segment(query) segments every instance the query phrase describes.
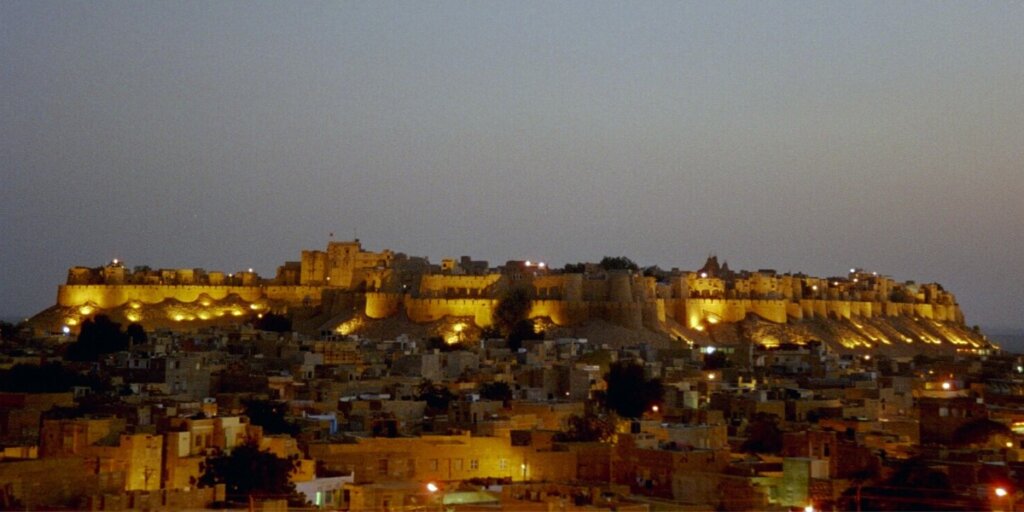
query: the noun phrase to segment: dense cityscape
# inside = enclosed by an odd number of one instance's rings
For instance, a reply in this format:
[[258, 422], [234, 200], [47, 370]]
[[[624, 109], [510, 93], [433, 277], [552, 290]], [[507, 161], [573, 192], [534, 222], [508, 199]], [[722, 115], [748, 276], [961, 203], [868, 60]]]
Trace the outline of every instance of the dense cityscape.
[[[540, 262], [510, 261], [498, 267], [467, 257], [431, 264], [427, 258], [364, 251], [359, 242], [331, 242], [326, 251], [303, 251], [302, 261], [282, 265], [275, 278], [189, 269], [126, 268], [123, 262], [70, 269], [56, 305], [17, 325], [4, 323], [0, 383], [0, 503], [4, 508], [101, 510], [175, 508], [402, 510], [1014, 510], [1024, 472], [1024, 358], [1003, 352], [975, 328], [966, 328], [953, 296], [939, 285], [904, 284], [862, 269], [834, 278], [731, 270], [712, 256], [696, 270], [641, 268], [623, 255], [553, 269]], [[782, 301], [782, 319], [770, 317], [772, 309], [739, 307], [745, 301]], [[402, 295], [387, 312], [368, 304], [390, 289]], [[667, 310], [669, 314], [630, 317], [621, 311]], [[487, 308], [458, 309], [470, 297]], [[549, 315], [583, 307], [585, 315]], [[556, 309], [551, 301], [585, 304]], [[424, 314], [420, 298], [437, 309]], [[183, 303], [182, 288], [194, 297]]]
[[178, 0], [171, 2], [1, 0], [0, 16], [0, 510], [207, 510], [371, 512], [1024, 511], [1024, 87], [1024, 2], [862, 2], [642, 0], [428, 0]]

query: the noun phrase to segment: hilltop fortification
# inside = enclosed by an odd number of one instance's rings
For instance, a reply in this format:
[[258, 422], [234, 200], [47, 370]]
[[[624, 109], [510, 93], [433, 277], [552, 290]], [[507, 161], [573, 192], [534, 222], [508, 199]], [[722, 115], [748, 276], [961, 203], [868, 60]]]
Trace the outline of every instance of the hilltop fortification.
[[[778, 273], [773, 270], [734, 271], [711, 256], [700, 270], [642, 271], [632, 268], [610, 268], [596, 264], [575, 265], [555, 270], [540, 262], [510, 261], [496, 268], [467, 257], [443, 260], [440, 265], [392, 251], [369, 252], [356, 241], [330, 241], [325, 250], [304, 250], [299, 261], [283, 263], [273, 278], [263, 278], [250, 269], [231, 273], [198, 269], [129, 268], [117, 260], [99, 268], [77, 267], [69, 269], [66, 284], [59, 286], [56, 305], [34, 318], [33, 324], [50, 330], [75, 329], [85, 318], [101, 313], [149, 327], [191, 329], [207, 324], [240, 320], [264, 313], [303, 312], [344, 335], [358, 328], [359, 322], [329, 322], [333, 318], [375, 320], [399, 317], [421, 325], [453, 318], [464, 319], [479, 328], [490, 327], [495, 306], [512, 289], [523, 289], [530, 300], [528, 316], [558, 327], [573, 327], [596, 319], [629, 329], [653, 331], [688, 341], [717, 326], [755, 321], [783, 326], [795, 326], [820, 321], [836, 323], [848, 332], [834, 341], [846, 347], [920, 343], [951, 346], [965, 351], [987, 348], [983, 337], [964, 327], [964, 318], [953, 294], [934, 283], [899, 282], [878, 273], [854, 269], [842, 276], [824, 277]], [[769, 345], [780, 341], [767, 335], [753, 341]]]

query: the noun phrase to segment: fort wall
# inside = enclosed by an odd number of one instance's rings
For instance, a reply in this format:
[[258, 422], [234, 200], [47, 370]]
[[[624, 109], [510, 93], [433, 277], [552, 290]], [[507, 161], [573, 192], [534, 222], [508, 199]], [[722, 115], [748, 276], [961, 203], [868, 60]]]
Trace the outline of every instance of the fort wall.
[[103, 309], [113, 309], [134, 301], [146, 304], [156, 304], [168, 299], [189, 303], [194, 302], [204, 295], [213, 300], [222, 300], [233, 294], [248, 302], [256, 302], [266, 297], [263, 287], [190, 285], [61, 285], [58, 289], [57, 305], [68, 307], [73, 307], [91, 303]]
[[411, 321], [419, 323], [425, 323], [435, 321], [447, 316], [473, 317], [475, 324], [481, 327], [486, 327], [492, 325], [492, 317], [491, 313], [498, 301], [490, 299], [425, 299], [406, 296], [404, 302], [406, 313]]
[[484, 296], [494, 284], [499, 281], [502, 276], [498, 274], [490, 274], [481, 276], [471, 275], [460, 275], [426, 274], [421, 277], [419, 291], [421, 297], [439, 297], [451, 294], [453, 289], [458, 294], [480, 296]]

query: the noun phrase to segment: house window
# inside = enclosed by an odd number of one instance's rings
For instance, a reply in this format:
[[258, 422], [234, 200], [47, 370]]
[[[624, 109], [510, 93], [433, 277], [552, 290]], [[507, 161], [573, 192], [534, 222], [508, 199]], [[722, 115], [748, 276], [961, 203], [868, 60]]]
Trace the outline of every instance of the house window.
[[470, 469], [475, 471], [479, 469], [478, 459], [471, 459], [470, 462]]
[[938, 412], [940, 417], [945, 417], [949, 416], [949, 409], [946, 407], [940, 407]]
[[461, 471], [463, 468], [463, 459], [459, 458], [461, 459], [453, 459], [452, 462], [452, 466], [454, 471]]
[[823, 455], [825, 457], [829, 457], [830, 455], [830, 444], [826, 443], [824, 444]]
[[438, 469], [438, 459], [430, 459], [429, 464], [430, 470], [435, 471]]
[[378, 474], [383, 475], [387, 475], [388, 471], [388, 459], [378, 459]]
[[507, 459], [503, 458], [499, 458], [498, 464], [499, 470], [504, 470], [508, 469], [508, 463]]

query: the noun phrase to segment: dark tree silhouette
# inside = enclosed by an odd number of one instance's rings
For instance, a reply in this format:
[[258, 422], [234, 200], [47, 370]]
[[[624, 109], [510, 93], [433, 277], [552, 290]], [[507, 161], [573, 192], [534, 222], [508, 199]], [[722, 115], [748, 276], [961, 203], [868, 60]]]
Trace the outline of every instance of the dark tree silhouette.
[[286, 434], [294, 436], [298, 434], [300, 430], [298, 425], [286, 419], [286, 405], [282, 402], [277, 402], [265, 400], [254, 400], [243, 401], [245, 408], [245, 415], [249, 417], [251, 423], [262, 427], [264, 432], [268, 434]]
[[39, 366], [35, 365], [18, 364], [7, 370], [0, 372], [0, 391], [36, 393], [44, 393], [67, 392], [74, 386], [88, 386], [95, 389], [100, 387], [99, 382], [76, 373], [58, 363], [50, 363]]
[[624, 256], [614, 257], [605, 256], [599, 263], [600, 267], [605, 270], [626, 270], [635, 271], [639, 270], [639, 266], [629, 258]]
[[973, 497], [958, 495], [952, 488], [952, 483], [946, 474], [939, 470], [931, 467], [923, 458], [917, 457], [906, 460], [900, 464], [888, 479], [877, 484], [854, 487], [844, 492], [841, 501], [847, 510], [911, 511], [944, 510], [984, 510], [986, 505]]
[[574, 415], [567, 417], [568, 426], [566, 430], [555, 435], [555, 440], [561, 442], [606, 442], [611, 440], [614, 435], [615, 430], [613, 424], [609, 418], [603, 418], [592, 414], [588, 414], [583, 416]]
[[630, 418], [639, 417], [653, 405], [661, 401], [663, 394], [663, 388], [659, 379], [646, 380], [643, 367], [631, 361], [619, 361], [611, 364], [608, 373], [605, 377], [607, 384], [607, 390], [605, 396], [605, 404], [608, 409], [615, 412], [620, 416]]
[[261, 317], [257, 317], [253, 325], [256, 329], [264, 331], [283, 333], [292, 332], [292, 320], [287, 316], [270, 313], [269, 314], [265, 314]]
[[287, 499], [292, 504], [298, 505], [302, 502], [289, 479], [290, 474], [296, 470], [297, 462], [293, 459], [283, 459], [267, 451], [261, 451], [255, 441], [250, 441], [245, 444], [236, 446], [229, 455], [218, 455], [207, 458], [203, 468], [204, 472], [198, 483], [204, 487], [225, 483], [228, 501], [243, 502], [251, 498], [258, 499]]
[[504, 382], [489, 382], [480, 387], [480, 394], [483, 399], [507, 402], [511, 400], [513, 395], [512, 390], [508, 384]]
[[747, 427], [747, 440], [740, 446], [740, 451], [751, 453], [780, 453], [783, 445], [783, 436], [778, 424], [779, 420], [778, 415], [760, 412], [754, 415]]
[[536, 333], [533, 321], [529, 320], [521, 320], [513, 325], [506, 339], [508, 348], [513, 351], [518, 351], [522, 346], [524, 341], [530, 339], [538, 339], [543, 337], [543, 335]]
[[14, 324], [4, 321], [0, 321], [0, 340], [12, 340], [16, 339], [17, 329], [18, 327]]
[[137, 323], [132, 323], [126, 328], [125, 333], [130, 343], [133, 345], [145, 344], [148, 340], [148, 336], [143, 327]]
[[102, 355], [129, 349], [129, 336], [121, 330], [121, 324], [112, 321], [107, 315], [98, 315], [91, 319], [84, 321], [76, 341], [68, 346], [65, 358], [74, 361], [95, 361]]
[[1004, 424], [985, 418], [982, 418], [966, 423], [957, 428], [952, 435], [952, 443], [956, 446], [981, 445], [989, 443], [993, 437], [1000, 436], [1007, 438], [1011, 438], [1013, 434], [1012, 430]]
[[533, 322], [527, 318], [530, 307], [530, 300], [526, 290], [519, 288], [513, 288], [499, 301], [493, 313], [494, 324], [505, 337], [511, 350], [516, 351], [522, 346], [522, 341], [535, 336]]
[[530, 304], [530, 300], [526, 291], [521, 288], [513, 288], [506, 293], [505, 296], [500, 299], [493, 312], [493, 320], [496, 325], [506, 336], [518, 322], [525, 320], [529, 312]]
[[585, 272], [586, 267], [585, 263], [580, 262], [573, 264], [568, 263], [564, 266], [563, 271], [565, 273], [577, 273], [581, 274]]
[[429, 380], [424, 380], [418, 390], [417, 400], [421, 400], [426, 402], [426, 415], [437, 415], [447, 413], [451, 401], [455, 399], [455, 395], [445, 386], [440, 384], [435, 384]]
[[705, 370], [717, 370], [729, 366], [728, 356], [723, 351], [716, 351], [712, 353], [704, 355], [703, 368]]

